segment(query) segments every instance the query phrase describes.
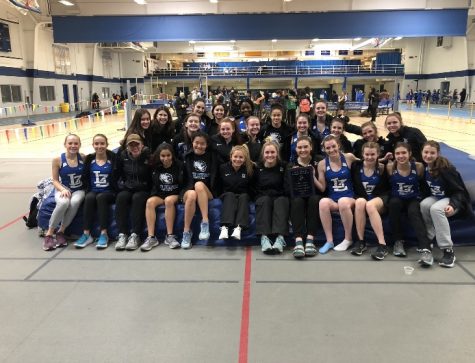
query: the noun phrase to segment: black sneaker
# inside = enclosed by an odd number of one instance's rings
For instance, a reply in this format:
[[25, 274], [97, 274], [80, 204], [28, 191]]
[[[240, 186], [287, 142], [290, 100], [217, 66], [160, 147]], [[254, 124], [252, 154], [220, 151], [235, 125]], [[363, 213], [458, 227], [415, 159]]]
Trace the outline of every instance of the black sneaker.
[[432, 252], [428, 249], [423, 249], [421, 253], [420, 252], [420, 257], [418, 261], [423, 267], [427, 267], [432, 266], [434, 260], [433, 257]]
[[396, 240], [393, 247], [393, 254], [398, 257], [406, 257], [406, 252], [404, 246], [404, 241], [402, 240]]
[[351, 254], [357, 256], [361, 256], [366, 249], [366, 245], [365, 241], [359, 240], [357, 241], [356, 241], [355, 245], [351, 251]]
[[453, 249], [449, 248], [445, 249], [444, 250], [443, 256], [438, 265], [449, 268], [455, 267], [454, 266], [456, 259]]
[[388, 253], [388, 249], [386, 245], [379, 245], [375, 251], [371, 254], [372, 258], [376, 260], [383, 260]]

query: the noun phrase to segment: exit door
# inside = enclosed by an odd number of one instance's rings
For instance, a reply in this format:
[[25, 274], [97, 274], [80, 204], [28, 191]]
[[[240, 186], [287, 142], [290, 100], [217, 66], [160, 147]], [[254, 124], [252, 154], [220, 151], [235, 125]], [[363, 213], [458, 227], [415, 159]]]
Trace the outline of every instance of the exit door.
[[69, 103], [70, 99], [69, 98], [69, 89], [67, 84], [64, 84], [62, 85], [63, 89], [63, 102], [65, 103]]

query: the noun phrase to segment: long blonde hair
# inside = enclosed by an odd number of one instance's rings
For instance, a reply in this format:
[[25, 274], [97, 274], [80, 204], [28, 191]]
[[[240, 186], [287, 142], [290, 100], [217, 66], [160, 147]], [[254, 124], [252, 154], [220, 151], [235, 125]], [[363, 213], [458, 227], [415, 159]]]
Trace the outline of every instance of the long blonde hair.
[[248, 176], [252, 176], [254, 169], [254, 163], [251, 161], [249, 151], [247, 145], [236, 145], [231, 149], [230, 156], [230, 160], [234, 152], [239, 151], [243, 153], [245, 159], [244, 164], [246, 169], [246, 173]]

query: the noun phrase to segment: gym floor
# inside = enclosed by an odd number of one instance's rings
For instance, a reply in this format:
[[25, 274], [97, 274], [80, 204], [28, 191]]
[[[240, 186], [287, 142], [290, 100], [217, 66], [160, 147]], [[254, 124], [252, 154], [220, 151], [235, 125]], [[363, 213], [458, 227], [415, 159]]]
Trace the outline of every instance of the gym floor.
[[[446, 361], [473, 362], [475, 326], [475, 247], [456, 248], [457, 263], [453, 269], [444, 269], [436, 264], [427, 270], [418, 267], [416, 250], [411, 249], [406, 259], [389, 256], [382, 262], [373, 262], [368, 253], [356, 258], [347, 252], [334, 252], [301, 261], [294, 260], [289, 251], [279, 256], [264, 256], [258, 248], [216, 248], [196, 246], [191, 251], [171, 250], [162, 245], [149, 252], [116, 252], [112, 247], [100, 252], [92, 246], [77, 251], [72, 245], [52, 252], [43, 252], [36, 230], [27, 230], [21, 218], [26, 212], [37, 182], [50, 174], [52, 158], [62, 151], [64, 135], [27, 144], [0, 146], [0, 194], [3, 202], [0, 212], [0, 362], [146, 362], [150, 361], [173, 362], [434, 362]], [[429, 137], [441, 141], [475, 155], [475, 126], [465, 121], [419, 120], [416, 114], [405, 113], [403, 117], [408, 125], [419, 127]], [[92, 135], [101, 131], [110, 137], [113, 148], [124, 133], [116, 130], [123, 125], [123, 120], [111, 115], [106, 124], [80, 133], [85, 153], [90, 152]], [[416, 269], [411, 276], [404, 273], [404, 266], [412, 266]], [[377, 120], [383, 134], [384, 116]], [[367, 119], [351, 118], [357, 124]], [[435, 248], [435, 257], [442, 254]]]

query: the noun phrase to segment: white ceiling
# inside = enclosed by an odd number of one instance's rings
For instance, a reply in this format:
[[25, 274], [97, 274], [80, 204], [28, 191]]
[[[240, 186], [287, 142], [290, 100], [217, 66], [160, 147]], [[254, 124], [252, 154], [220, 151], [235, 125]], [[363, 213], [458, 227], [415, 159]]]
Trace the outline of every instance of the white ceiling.
[[217, 14], [250, 13], [299, 12], [355, 11], [372, 10], [413, 9], [429, 9], [462, 8], [470, 7], [470, 0], [379, 0], [294, 0], [290, 1], [278, 0], [220, 0], [216, 3], [212, 3], [208, 0], [146, 0], [147, 5], [138, 5], [132, 0], [68, 0], [76, 5], [70, 7], [61, 4], [56, 0], [40, 0], [39, 3], [47, 3], [45, 7], [50, 9], [50, 15], [78, 15], [83, 16], [106, 15], [161, 15], [184, 14]]

